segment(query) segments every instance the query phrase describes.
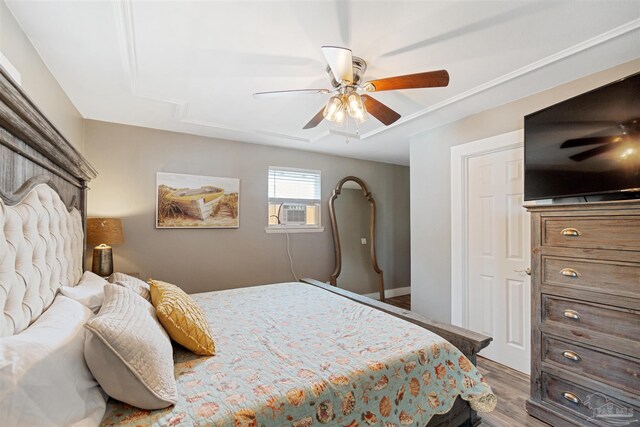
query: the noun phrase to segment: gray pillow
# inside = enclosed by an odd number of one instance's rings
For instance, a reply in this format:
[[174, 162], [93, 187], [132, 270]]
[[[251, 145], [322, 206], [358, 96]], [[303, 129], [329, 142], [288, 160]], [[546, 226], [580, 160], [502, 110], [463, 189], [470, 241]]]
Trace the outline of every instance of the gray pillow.
[[135, 277], [122, 273], [118, 272], [114, 272], [109, 278], [109, 282], [115, 284], [125, 287], [130, 289], [144, 298], [151, 303], [150, 285], [144, 281]]
[[118, 400], [143, 409], [158, 409], [167, 407], [176, 402], [177, 396], [172, 347], [169, 337], [158, 321], [153, 306], [128, 288], [108, 283], [105, 287], [105, 300], [98, 314], [84, 325], [91, 332], [86, 334], [84, 350], [86, 362], [97, 381], [108, 395]]

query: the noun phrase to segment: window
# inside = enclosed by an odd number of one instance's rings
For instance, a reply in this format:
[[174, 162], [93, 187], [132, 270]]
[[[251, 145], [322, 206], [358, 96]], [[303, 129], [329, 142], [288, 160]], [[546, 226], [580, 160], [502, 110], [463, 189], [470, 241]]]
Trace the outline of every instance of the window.
[[268, 178], [268, 230], [283, 229], [319, 229], [321, 225], [320, 217], [321, 195], [321, 171], [279, 167], [269, 167]]

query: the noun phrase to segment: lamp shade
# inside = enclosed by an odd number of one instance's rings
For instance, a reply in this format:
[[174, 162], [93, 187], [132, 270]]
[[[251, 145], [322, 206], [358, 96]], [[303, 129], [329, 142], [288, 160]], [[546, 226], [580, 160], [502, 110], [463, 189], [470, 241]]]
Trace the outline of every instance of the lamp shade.
[[87, 223], [87, 243], [95, 245], [104, 244], [112, 245], [116, 244], [120, 244], [124, 242], [124, 238], [122, 222], [119, 218], [88, 218]]
[[337, 121], [341, 116], [344, 120], [344, 112], [345, 106], [342, 100], [342, 95], [335, 95], [329, 99], [323, 111], [324, 118], [330, 121]]

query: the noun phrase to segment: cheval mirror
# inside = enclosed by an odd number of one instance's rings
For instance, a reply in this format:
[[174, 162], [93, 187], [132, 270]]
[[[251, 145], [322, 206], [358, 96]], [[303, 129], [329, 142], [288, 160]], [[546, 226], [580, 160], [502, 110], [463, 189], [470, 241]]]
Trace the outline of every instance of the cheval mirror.
[[366, 294], [378, 292], [380, 301], [384, 301], [384, 284], [383, 273], [378, 264], [376, 253], [376, 241], [375, 230], [376, 208], [375, 202], [365, 183], [359, 178], [352, 176], [348, 176], [339, 181], [335, 188], [329, 201], [330, 217], [333, 233], [335, 252], [335, 269], [330, 279], [330, 284], [361, 294]]

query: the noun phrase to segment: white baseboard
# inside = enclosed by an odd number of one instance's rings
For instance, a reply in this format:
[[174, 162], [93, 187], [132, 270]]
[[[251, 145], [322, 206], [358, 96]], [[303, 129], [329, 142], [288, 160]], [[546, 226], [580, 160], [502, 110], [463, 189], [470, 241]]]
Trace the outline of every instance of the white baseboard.
[[[385, 298], [390, 298], [398, 296], [407, 295], [411, 293], [411, 286], [397, 288], [389, 289], [385, 289]], [[363, 296], [375, 299], [379, 299], [380, 293], [376, 292], [377, 293], [363, 294]]]

